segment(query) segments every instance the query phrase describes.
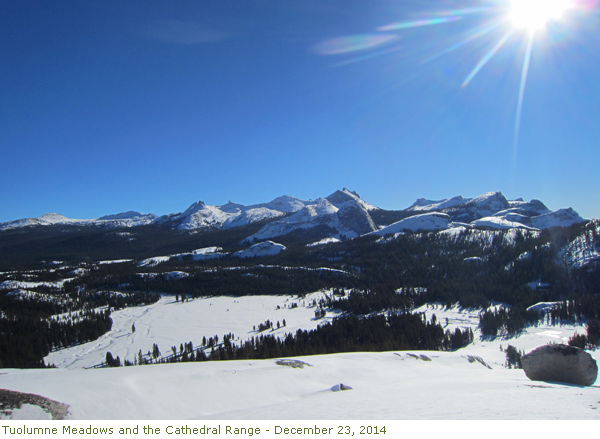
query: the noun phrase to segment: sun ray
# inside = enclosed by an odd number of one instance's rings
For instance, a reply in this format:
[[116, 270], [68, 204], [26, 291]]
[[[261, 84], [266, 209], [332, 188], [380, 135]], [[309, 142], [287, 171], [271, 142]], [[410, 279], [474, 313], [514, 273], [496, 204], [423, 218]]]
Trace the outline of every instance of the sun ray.
[[458, 49], [463, 46], [477, 39], [482, 37], [500, 26], [501, 22], [497, 22], [490, 25], [487, 25], [481, 28], [473, 29], [467, 37], [455, 44], [447, 48], [442, 51], [428, 57], [423, 60], [423, 63], [427, 63], [432, 61], [446, 54]]
[[504, 35], [490, 51], [485, 54], [475, 67], [466, 78], [461, 85], [462, 88], [466, 87], [471, 81], [479, 72], [503, 46], [511, 36], [513, 33], [512, 29]]
[[525, 90], [528, 76], [535, 33], [533, 32], [528, 34], [526, 45], [526, 49], [520, 79], [515, 122], [513, 137], [512, 165], [513, 179], [514, 181], [516, 178], [516, 171], [518, 152], [519, 141], [521, 121]]

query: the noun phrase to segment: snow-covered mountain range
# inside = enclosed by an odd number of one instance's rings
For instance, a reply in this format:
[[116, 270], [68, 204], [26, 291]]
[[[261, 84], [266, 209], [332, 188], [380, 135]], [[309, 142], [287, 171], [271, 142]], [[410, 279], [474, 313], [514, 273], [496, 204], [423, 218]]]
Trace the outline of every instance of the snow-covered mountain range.
[[96, 219], [71, 219], [57, 213], [45, 214], [37, 218], [26, 218], [8, 222], [0, 223], [0, 231], [24, 227], [39, 226], [62, 225], [94, 226], [112, 228], [133, 227], [150, 224], [156, 220], [159, 216], [152, 214], [145, 214], [133, 211], [104, 216]]
[[265, 222], [261, 229], [246, 238], [246, 243], [259, 242], [302, 230], [322, 228], [329, 237], [341, 239], [355, 237], [371, 233], [382, 235], [407, 231], [450, 229], [454, 227], [496, 229], [518, 228], [527, 229], [542, 229], [558, 226], [567, 226], [584, 221], [572, 208], [550, 211], [540, 200], [507, 200], [501, 192], [489, 192], [473, 198], [458, 196], [442, 200], [428, 200], [420, 198], [412, 205], [404, 210], [394, 211], [401, 220], [390, 224], [377, 223], [373, 214], [382, 210], [362, 200], [357, 193], [344, 188], [326, 197], [313, 200], [303, 200], [287, 195], [276, 198], [270, 202], [247, 206], [230, 202], [220, 206], [208, 205], [201, 201], [196, 202], [182, 212], [159, 216], [137, 212], [129, 212], [92, 219], [71, 219], [54, 213], [32, 218], [0, 223], [0, 231], [22, 227], [54, 225], [58, 224], [112, 228], [133, 227], [151, 224], [161, 224], [184, 231], [233, 228], [256, 223]]

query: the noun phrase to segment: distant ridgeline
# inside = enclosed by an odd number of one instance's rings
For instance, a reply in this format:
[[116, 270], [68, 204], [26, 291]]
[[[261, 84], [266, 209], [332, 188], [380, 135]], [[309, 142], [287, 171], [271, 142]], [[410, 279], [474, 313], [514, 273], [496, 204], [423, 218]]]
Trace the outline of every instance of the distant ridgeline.
[[[220, 295], [303, 295], [323, 289], [335, 289], [333, 294], [317, 306], [320, 311], [341, 310], [342, 316], [311, 331], [299, 331], [280, 339], [264, 333], [235, 344], [230, 337], [223, 337], [220, 344], [174, 349], [170, 360], [153, 350], [131, 359], [108, 358], [113, 365], [168, 361], [271, 357], [359, 350], [417, 349], [455, 349], [473, 341], [472, 332], [446, 333], [438, 323], [411, 314], [412, 310], [426, 303], [437, 302], [481, 309], [480, 329], [485, 336], [516, 332], [543, 319], [555, 324], [568, 321], [588, 322], [600, 317], [600, 221], [586, 221], [564, 227], [514, 227], [502, 228], [462, 226], [453, 220], [452, 227], [413, 231], [397, 226], [345, 240], [339, 232], [361, 217], [360, 229], [408, 214], [377, 211], [351, 193], [342, 192], [319, 204], [302, 205], [316, 215], [336, 215], [312, 228], [287, 229], [283, 223], [299, 213], [288, 212], [278, 218], [277, 230], [289, 230], [279, 240], [240, 255], [240, 245], [249, 235], [262, 236], [275, 229], [271, 218], [230, 228], [216, 227], [193, 231], [169, 228], [172, 221], [118, 229], [98, 228], [91, 231], [87, 226], [36, 226], [30, 230], [11, 228], [0, 232], [2, 268], [0, 275], [0, 367], [44, 367], [43, 357], [50, 351], [91, 341], [111, 330], [111, 312], [121, 308], [155, 303], [162, 293], [187, 300]], [[448, 201], [438, 208], [468, 219], [486, 203]], [[74, 256], [37, 263], [31, 254], [38, 252], [51, 257], [69, 254], [75, 248]], [[541, 211], [539, 204], [523, 202], [518, 209]], [[497, 196], [487, 198], [494, 209], [504, 205]], [[528, 308], [540, 302], [554, 303], [541, 311]], [[485, 310], [491, 302], [504, 303], [505, 309]], [[424, 201], [411, 207], [413, 213], [431, 206]], [[507, 220], [524, 214], [513, 211], [501, 214]], [[246, 219], [263, 213], [244, 210]], [[108, 254], [116, 258], [102, 261], [95, 256]], [[371, 222], [355, 212], [368, 212]], [[237, 212], [234, 204], [224, 209]], [[194, 213], [208, 208], [198, 205]], [[14, 255], [15, 264], [6, 263]]]

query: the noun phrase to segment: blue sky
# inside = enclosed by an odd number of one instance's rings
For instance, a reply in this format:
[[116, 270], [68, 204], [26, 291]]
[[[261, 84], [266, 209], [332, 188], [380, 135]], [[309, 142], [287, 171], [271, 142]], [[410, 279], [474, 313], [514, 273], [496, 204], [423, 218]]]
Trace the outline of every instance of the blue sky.
[[[0, 222], [55, 212], [74, 218], [90, 218], [130, 210], [163, 214], [182, 211], [197, 200], [220, 205], [230, 200], [244, 204], [263, 202], [285, 194], [313, 200], [345, 187], [358, 192], [367, 202], [386, 209], [406, 208], [419, 197], [440, 199], [458, 195], [470, 197], [489, 191], [502, 191], [507, 198], [542, 199], [552, 210], [571, 206], [586, 218], [600, 218], [600, 199], [597, 188], [600, 130], [600, 19], [597, 0], [584, 0], [534, 35], [529, 53], [527, 30], [516, 29], [506, 17], [510, 1], [344, 0], [201, 0], [157, 1], [3, 0], [0, 4], [0, 207]], [[519, 92], [528, 53], [527, 75], [519, 111]], [[521, 128], [515, 143], [517, 113]]]

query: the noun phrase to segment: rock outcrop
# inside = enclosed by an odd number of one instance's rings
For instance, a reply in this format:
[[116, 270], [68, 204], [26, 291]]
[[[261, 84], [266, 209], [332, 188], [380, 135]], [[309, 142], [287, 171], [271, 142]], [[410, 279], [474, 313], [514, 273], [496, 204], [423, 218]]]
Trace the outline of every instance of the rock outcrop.
[[334, 392], [343, 391], [352, 390], [352, 387], [349, 386], [342, 383], [335, 385], [330, 389]]
[[53, 420], [64, 420], [68, 413], [69, 405], [56, 401], [50, 399], [40, 395], [21, 392], [3, 389], [0, 389], [0, 419], [12, 419], [13, 411], [20, 409], [25, 404], [37, 406], [47, 413], [49, 413]]
[[550, 344], [538, 348], [523, 356], [522, 359], [522, 366], [528, 378], [535, 381], [545, 381], [566, 383], [587, 386], [593, 385], [597, 378], [598, 374], [598, 367], [595, 361], [590, 354], [579, 348], [561, 344]]

